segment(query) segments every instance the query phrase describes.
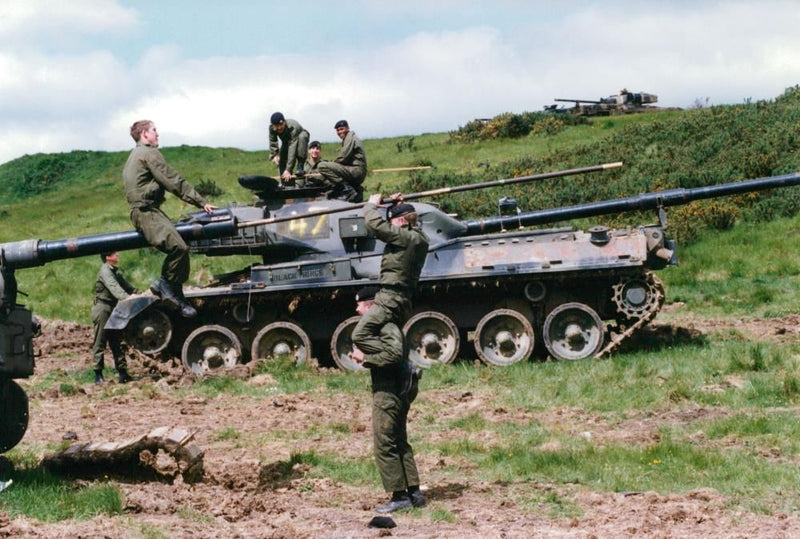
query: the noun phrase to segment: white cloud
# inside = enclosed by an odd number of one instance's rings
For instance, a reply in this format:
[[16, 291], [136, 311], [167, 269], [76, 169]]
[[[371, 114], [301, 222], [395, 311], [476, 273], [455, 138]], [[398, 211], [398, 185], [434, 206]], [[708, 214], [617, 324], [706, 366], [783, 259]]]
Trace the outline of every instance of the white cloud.
[[[556, 96], [595, 99], [623, 89], [658, 93], [662, 106], [688, 106], [697, 98], [709, 97], [712, 103], [739, 102], [746, 98], [771, 98], [800, 81], [800, 12], [792, 2], [682, 4], [668, 3], [633, 11], [629, 2], [604, 3], [603, 7], [582, 9], [560, 19], [521, 21], [514, 33], [486, 25], [439, 32], [419, 32], [372, 50], [318, 51], [311, 55], [292, 54], [185, 59], [178, 44], [156, 44], [131, 65], [106, 48], [52, 53], [45, 46], [0, 52], [0, 120], [7, 129], [0, 136], [0, 162], [26, 153], [88, 149], [121, 150], [132, 146], [127, 131], [133, 121], [147, 117], [158, 123], [163, 145], [193, 144], [265, 149], [267, 118], [276, 109], [298, 120], [319, 140], [336, 141], [332, 123], [344, 117], [363, 138], [452, 130], [475, 117], [485, 117], [508, 111], [539, 110]], [[75, 35], [108, 31], [132, 32], [140, 22], [136, 13], [113, 2], [83, 0], [38, 21], [39, 30], [75, 21]], [[24, 8], [6, 21], [0, 7], [0, 28], [13, 30], [32, 18]], [[80, 19], [80, 10], [106, 14]], [[110, 26], [102, 26], [104, 16], [118, 19]], [[770, 25], [760, 24], [766, 12], [770, 13]]]

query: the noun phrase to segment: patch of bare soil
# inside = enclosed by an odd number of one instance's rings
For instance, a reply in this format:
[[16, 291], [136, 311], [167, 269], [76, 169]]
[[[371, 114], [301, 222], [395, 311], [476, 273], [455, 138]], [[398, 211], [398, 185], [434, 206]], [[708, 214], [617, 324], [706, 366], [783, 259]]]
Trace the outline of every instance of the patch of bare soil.
[[[309, 476], [306, 464], [290, 465], [291, 454], [306, 451], [363, 457], [371, 455], [370, 398], [365, 377], [364, 394], [333, 399], [314, 392], [258, 398], [228, 395], [211, 398], [184, 395], [178, 388], [192, 382], [175, 364], [164, 364], [133, 354], [129, 358], [132, 374], [143, 377], [121, 392], [112, 380], [103, 389], [87, 383], [77, 395], [62, 395], [57, 391], [31, 395], [31, 421], [22, 448], [58, 444], [66, 432], [75, 432], [78, 441], [120, 441], [147, 433], [157, 426], [178, 427], [196, 433], [193, 442], [204, 451], [204, 477], [199, 483], [185, 483], [179, 475], [173, 482], [146, 480], [120, 473], [89, 481], [110, 481], [124, 492], [124, 516], [99, 516], [89, 520], [46, 523], [0, 513], [0, 538], [65, 538], [142, 537], [155, 531], [172, 538], [223, 537], [237, 538], [396, 537], [564, 537], [568, 538], [635, 537], [800, 537], [800, 519], [789, 515], [766, 515], [729, 510], [725, 498], [711, 490], [697, 490], [681, 495], [595, 492], [578, 487], [529, 482], [491, 483], [466, 481], [452, 470], [453, 458], [419, 453], [418, 462], [429, 502], [429, 508], [392, 516], [398, 525], [392, 531], [367, 528], [375, 506], [386, 499], [377, 486], [354, 486]], [[409, 428], [412, 434], [431, 404], [453, 419], [479, 412], [487, 421], [538, 422], [550, 428], [585, 436], [599, 445], [619, 442], [646, 443], [657, 441], [659, 429], [670, 422], [683, 424], [704, 420], [724, 412], [702, 408], [656, 413], [627, 414], [624, 418], [591, 415], [582, 410], [562, 408], [537, 414], [496, 405], [492, 395], [459, 391], [426, 391], [411, 411]], [[52, 369], [86, 369], [90, 364], [91, 328], [68, 323], [46, 322], [36, 345], [42, 352], [34, 378], [24, 384], [29, 386]], [[796, 335], [797, 318], [780, 321], [751, 321], [734, 327], [769, 336]], [[530, 503], [554, 495], [575, 501], [581, 517], [551, 515], [549, 506]], [[666, 333], [702, 339], [702, 332], [721, 329], [692, 320], [692, 327], [671, 323]], [[248, 381], [268, 388], [275, 381], [263, 374]], [[332, 424], [349, 425], [349, 432], [324, 428]], [[219, 436], [228, 428], [238, 433], [238, 437]], [[326, 432], [309, 440], [307, 432]], [[441, 432], [443, 439], [454, 434]]]

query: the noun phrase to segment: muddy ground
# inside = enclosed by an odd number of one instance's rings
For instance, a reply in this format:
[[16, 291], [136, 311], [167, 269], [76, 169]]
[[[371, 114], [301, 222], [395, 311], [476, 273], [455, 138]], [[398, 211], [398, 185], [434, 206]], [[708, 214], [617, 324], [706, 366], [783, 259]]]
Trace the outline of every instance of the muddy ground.
[[[177, 369], [139, 357], [132, 360], [131, 371], [139, 376], [158, 371], [160, 380], [146, 376], [130, 385], [129, 390], [112, 397], [115, 382], [108, 382], [105, 391], [89, 383], [72, 395], [62, 395], [56, 387], [31, 395], [31, 424], [21, 446], [41, 447], [59, 443], [66, 432], [75, 432], [78, 441], [116, 441], [147, 433], [156, 426], [181, 427], [196, 432], [194, 442], [204, 450], [205, 475], [200, 483], [188, 484], [179, 477], [173, 482], [111, 476], [90, 481], [111, 481], [124, 492], [124, 515], [48, 524], [0, 512], [0, 537], [92, 538], [117, 537], [233, 538], [400, 537], [565, 537], [569, 538], [666, 537], [800, 537], [800, 521], [796, 516], [756, 514], [729, 509], [723, 496], [707, 488], [680, 495], [594, 492], [583, 488], [532, 482], [488, 483], [465, 482], [446, 468], [454, 463], [434, 455], [418, 454], [418, 463], [429, 503], [427, 508], [393, 516], [398, 526], [391, 530], [367, 528], [375, 506], [386, 499], [376, 486], [357, 487], [307, 476], [305, 465], [285, 466], [291, 454], [311, 450], [348, 456], [370, 455], [370, 397], [366, 388], [359, 397], [335, 400], [312, 393], [270, 396], [256, 403], [252, 398], [223, 395], [215, 398], [181, 397], [176, 388], [192, 382]], [[448, 405], [442, 408], [454, 419], [481, 410], [487, 420], [540, 421], [545, 427], [557, 425], [578, 433], [590, 432], [596, 443], [628, 441], [638, 443], [656, 439], [660, 427], [725, 412], [711, 409], [634, 414], [621, 424], [607, 425], [603, 419], [576, 409], [556, 409], [535, 413], [492, 406], [492, 395], [449, 391], [426, 391], [425, 400]], [[705, 333], [723, 331], [759, 340], [800, 341], [800, 316], [781, 319], [722, 322], [672, 319], [670, 324], [655, 322], [648, 338], [698, 339]], [[90, 327], [47, 321], [35, 347], [41, 352], [35, 377], [23, 383], [31, 389], [50, 371], [87, 369], [90, 364]], [[520, 504], [521, 500], [544, 500], [555, 494], [575, 501], [581, 517], [552, 515], [547, 504]], [[311, 426], [348, 423], [350, 434], [304, 438], [291, 433], [306, 433]], [[257, 444], [258, 434], [278, 428], [288, 435]], [[241, 439], [219, 439], [222, 427], [237, 429]], [[423, 413], [418, 407], [410, 413], [410, 432]], [[270, 385], [274, 382], [264, 374], [247, 383]]]

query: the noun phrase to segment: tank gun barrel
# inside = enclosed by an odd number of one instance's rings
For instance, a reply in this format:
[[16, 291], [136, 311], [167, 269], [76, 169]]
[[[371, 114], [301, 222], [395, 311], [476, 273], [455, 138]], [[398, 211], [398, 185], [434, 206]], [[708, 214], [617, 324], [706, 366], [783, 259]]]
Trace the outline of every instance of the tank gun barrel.
[[[11, 270], [39, 266], [51, 261], [139, 248], [147, 246], [149, 242], [138, 232], [134, 230], [48, 241], [36, 239], [0, 244], [0, 254], [2, 254], [2, 268]], [[236, 235], [237, 231], [237, 221], [230, 211], [224, 209], [197, 217], [191, 221], [176, 223], [176, 229], [185, 240], [222, 237]]]
[[474, 220], [465, 222], [467, 228], [466, 235], [474, 235], [493, 232], [516, 226], [527, 226], [550, 223], [581, 218], [682, 205], [698, 200], [800, 185], [800, 171], [791, 174], [747, 180], [716, 185], [686, 189], [682, 188], [641, 194], [634, 196], [565, 207], [527, 212], [517, 215]]
[[[585, 167], [517, 177], [435, 189], [416, 193], [404, 194], [402, 200], [407, 201], [428, 197], [500, 186], [546, 179], [600, 171], [621, 167], [623, 162], [615, 162]], [[238, 223], [238, 229], [272, 224], [354, 210], [363, 207], [366, 203], [362, 202], [343, 207], [332, 208], [283, 217], [275, 217]], [[381, 203], [388, 203], [391, 199], [385, 198]]]
[[602, 102], [600, 101], [595, 100], [575, 99], [559, 98], [555, 98], [554, 101], [559, 102], [571, 102], [576, 104], [576, 105], [581, 103], [598, 104], [602, 104]]

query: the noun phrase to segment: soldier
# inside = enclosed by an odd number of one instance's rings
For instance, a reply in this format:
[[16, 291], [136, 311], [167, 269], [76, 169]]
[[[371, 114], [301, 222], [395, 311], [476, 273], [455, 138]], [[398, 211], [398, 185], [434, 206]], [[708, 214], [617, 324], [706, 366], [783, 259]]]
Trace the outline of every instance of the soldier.
[[208, 203], [193, 187], [168, 165], [158, 148], [158, 133], [153, 122], [148, 120], [139, 120], [131, 126], [130, 133], [136, 144], [129, 157], [123, 171], [123, 177], [127, 200], [130, 206], [130, 218], [135, 227], [151, 245], [167, 255], [162, 266], [162, 276], [149, 287], [154, 294], [178, 306], [183, 316], [189, 318], [197, 315], [195, 308], [187, 302], [183, 294], [182, 284], [188, 279], [190, 268], [189, 249], [171, 221], [160, 209], [165, 197], [165, 191], [169, 191], [184, 201], [202, 209], [211, 214], [216, 207]]
[[104, 353], [107, 343], [112, 352], [120, 383], [126, 383], [132, 380], [127, 371], [126, 360], [121, 348], [118, 332], [105, 330], [105, 325], [118, 301], [125, 299], [131, 294], [137, 293], [136, 289], [126, 281], [117, 267], [119, 260], [118, 252], [100, 254], [103, 263], [98, 273], [94, 288], [95, 294], [91, 315], [94, 327], [93, 355], [94, 359], [95, 385], [103, 383]]
[[[287, 182], [291, 180], [293, 168], [297, 167], [295, 171], [296, 175], [302, 176], [305, 172], [303, 167], [306, 160], [308, 152], [309, 132], [302, 127], [295, 119], [285, 119], [281, 112], [276, 112], [271, 115], [269, 131], [269, 159], [278, 166], [281, 179]], [[281, 143], [279, 148], [279, 138]]]
[[361, 142], [354, 132], [349, 129], [349, 123], [345, 120], [340, 120], [335, 125], [337, 135], [343, 141], [340, 153], [333, 162], [327, 161], [321, 162], [318, 168], [326, 184], [333, 188], [331, 195], [336, 198], [352, 202], [361, 202], [363, 198], [363, 189], [362, 184], [367, 172], [366, 156]]
[[321, 146], [320, 142], [315, 140], [310, 143], [308, 147], [308, 152], [309, 156], [305, 164], [305, 173], [314, 172], [318, 172], [318, 164], [322, 161], [321, 156]]
[[386, 243], [382, 257], [380, 273], [380, 289], [369, 312], [364, 315], [353, 331], [353, 342], [365, 353], [374, 353], [381, 347], [380, 332], [384, 324], [391, 322], [402, 328], [411, 313], [413, 293], [416, 288], [427, 254], [429, 240], [418, 224], [418, 215], [413, 205], [402, 202], [402, 195], [398, 193], [390, 197], [395, 204], [387, 210], [387, 220], [383, 219], [377, 209], [382, 199], [382, 194], [372, 194], [364, 207], [365, 225], [376, 238]]
[[[417, 394], [420, 370], [410, 365], [402, 332], [394, 322], [388, 322], [382, 326], [380, 333], [381, 347], [372, 352], [355, 348], [350, 357], [370, 370], [373, 397], [372, 422], [374, 456], [385, 491], [392, 494], [390, 501], [376, 508], [377, 513], [388, 513], [413, 507], [425, 507], [426, 501], [419, 487], [420, 482], [412, 447], [408, 442], [407, 429], [407, 418], [410, 406]], [[374, 304], [376, 294], [380, 289], [376, 286], [368, 286], [359, 290], [356, 296], [356, 312], [364, 317]]]

